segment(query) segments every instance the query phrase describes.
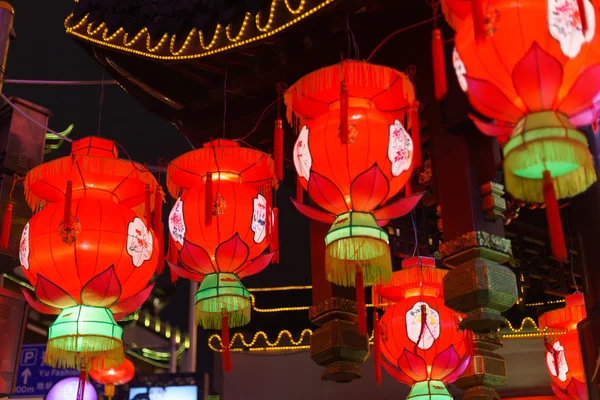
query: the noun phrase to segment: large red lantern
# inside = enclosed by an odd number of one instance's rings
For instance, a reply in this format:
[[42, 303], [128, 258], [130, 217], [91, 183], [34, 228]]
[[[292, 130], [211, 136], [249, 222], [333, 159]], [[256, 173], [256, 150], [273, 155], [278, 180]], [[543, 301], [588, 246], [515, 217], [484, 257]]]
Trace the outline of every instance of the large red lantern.
[[[196, 320], [206, 329], [222, 329], [223, 349], [228, 350], [228, 328], [243, 326], [250, 321], [251, 302], [249, 293], [239, 279], [260, 272], [271, 262], [276, 250], [262, 254], [270, 244], [276, 243], [276, 212], [272, 206], [273, 165], [272, 159], [263, 152], [240, 147], [235, 141], [217, 140], [208, 143], [202, 148], [186, 154], [172, 161], [168, 168], [168, 185], [171, 196], [178, 198], [169, 216], [169, 229], [172, 247], [170, 251], [169, 264], [177, 276], [201, 282], [196, 297]], [[230, 367], [224, 364], [226, 370]]]
[[442, 281], [446, 271], [436, 269], [434, 258], [417, 257], [404, 260], [402, 270], [395, 272], [391, 282], [383, 286], [376, 286], [377, 294], [394, 303], [387, 310], [380, 320], [380, 342], [383, 365], [387, 372], [401, 382], [413, 387], [407, 399], [433, 398], [438, 399], [452, 399], [444, 385], [454, 382], [467, 366], [471, 356], [470, 335], [459, 328], [460, 315], [445, 306], [442, 291]]
[[466, 92], [473, 107], [492, 122], [488, 122], [472, 117], [478, 128], [486, 134], [498, 137], [504, 147], [504, 178], [507, 191], [517, 198], [527, 202], [545, 203], [554, 255], [558, 260], [566, 260], [566, 253], [557, 200], [573, 196], [584, 191], [597, 179], [586, 137], [572, 126], [595, 124], [600, 111], [596, 98], [600, 92], [600, 37], [596, 31], [597, 8], [588, 0], [558, 0], [548, 1], [524, 0], [517, 2], [510, 0], [486, 0], [484, 4], [486, 15], [486, 34], [484, 40], [476, 41], [472, 33], [473, 19], [470, 15], [459, 25], [455, 41], [454, 66], [461, 88]]
[[552, 381], [550, 384], [557, 397], [561, 400], [583, 400], [587, 399], [586, 379], [583, 364], [577, 324], [586, 318], [586, 312], [584, 296], [581, 292], [566, 297], [566, 307], [548, 312], [539, 317], [540, 330], [546, 331], [551, 340], [546, 340], [546, 365]]
[[153, 285], [147, 285], [157, 266], [160, 251], [158, 242], [146, 220], [151, 217], [152, 210], [147, 201], [152, 195], [162, 198], [155, 179], [147, 169], [130, 161], [118, 159], [115, 142], [94, 137], [80, 140], [73, 143], [71, 156], [48, 162], [30, 171], [25, 180], [26, 197], [33, 210], [43, 207], [25, 226], [20, 243], [20, 260], [25, 274], [35, 289], [36, 300], [24, 291], [29, 304], [39, 312], [60, 315], [50, 328], [45, 361], [52, 366], [79, 368], [96, 368], [116, 366], [123, 361], [122, 330], [114, 321], [140, 307], [151, 291]]
[[413, 86], [407, 76], [393, 69], [358, 61], [346, 61], [308, 74], [290, 87], [285, 96], [289, 121], [295, 120], [301, 129], [293, 151], [294, 161], [300, 184], [307, 190], [312, 200], [325, 211], [316, 210], [294, 200], [297, 209], [310, 218], [333, 225], [326, 237], [326, 268], [328, 280], [341, 286], [355, 286], [357, 277], [367, 285], [388, 281], [391, 276], [391, 261], [387, 235], [378, 225], [411, 211], [422, 196], [416, 195], [391, 204], [385, 203], [400, 191], [410, 178], [419, 150], [402, 125], [408, 120], [413, 127], [413, 137], [417, 131], [418, 117]]
[[123, 362], [118, 366], [110, 368], [91, 370], [89, 372], [90, 377], [95, 381], [104, 385], [104, 395], [110, 400], [115, 396], [115, 386], [125, 384], [131, 381], [135, 374], [135, 368], [132, 362], [125, 358]]

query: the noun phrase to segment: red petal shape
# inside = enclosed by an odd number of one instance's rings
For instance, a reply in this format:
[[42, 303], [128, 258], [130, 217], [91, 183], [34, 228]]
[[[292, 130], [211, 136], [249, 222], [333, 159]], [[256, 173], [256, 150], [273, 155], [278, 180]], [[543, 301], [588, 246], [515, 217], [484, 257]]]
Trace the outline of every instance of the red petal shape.
[[237, 232], [232, 238], [222, 243], [217, 247], [215, 255], [217, 266], [219, 272], [229, 272], [233, 273], [246, 262], [249, 254], [249, 248], [240, 238]]
[[414, 209], [425, 193], [424, 192], [405, 197], [399, 200], [386, 206], [381, 208], [373, 213], [373, 214], [377, 220], [389, 220], [393, 219], [398, 218], [405, 215]]
[[503, 120], [511, 122], [517, 122], [525, 113], [517, 107], [494, 85], [490, 82], [472, 78], [465, 76], [469, 89], [467, 93], [473, 107], [483, 114], [491, 119], [499, 120]]
[[110, 309], [114, 314], [121, 315], [127, 315], [135, 311], [142, 306], [150, 294], [154, 286], [154, 283], [152, 283], [136, 294], [128, 298], [113, 305]]
[[121, 294], [121, 286], [114, 269], [114, 266], [110, 266], [108, 269], [89, 280], [83, 287], [80, 295], [82, 304], [91, 306], [104, 307], [108, 308], [118, 300]]
[[207, 252], [201, 247], [184, 240], [184, 244], [183, 247], [179, 253], [179, 260], [183, 266], [189, 270], [199, 274], [207, 274], [214, 273], [215, 269]]
[[351, 200], [353, 211], [369, 212], [376, 208], [381, 203], [385, 200], [389, 192], [389, 182], [376, 163], [372, 167], [358, 175], [353, 181], [351, 185]]
[[568, 116], [570, 121], [573, 125], [577, 127], [589, 125], [597, 121], [600, 114], [600, 102], [594, 106], [589, 108], [586, 108], [574, 114]]
[[178, 277], [199, 282], [203, 280], [204, 274], [190, 270], [186, 267], [175, 264], [168, 261], [166, 262], [170, 268]]
[[317, 204], [331, 213], [339, 215], [348, 211], [348, 208], [343, 195], [336, 185], [332, 181], [311, 170], [310, 180], [309, 181], [307, 190], [310, 196]]
[[514, 86], [517, 92], [529, 110], [533, 112], [552, 109], [555, 100], [563, 79], [563, 71], [561, 63], [552, 56], [540, 48], [535, 41], [525, 56], [517, 63], [513, 69], [512, 77]]
[[61, 310], [57, 308], [46, 305], [38, 301], [31, 296], [28, 291], [22, 288], [22, 292], [28, 304], [35, 310], [40, 313], [45, 314], [55, 315], [59, 314]]
[[246, 263], [237, 273], [238, 277], [241, 279], [248, 276], [256, 274], [260, 272], [266, 268], [271, 262], [273, 258], [277, 251], [272, 252], [263, 254], [259, 256], [253, 260]]
[[469, 117], [478, 129], [479, 130], [486, 135], [494, 137], [505, 136], [509, 136], [512, 134], [514, 127], [510, 125], [500, 125], [492, 123], [487, 123], [472, 115], [469, 115]]
[[66, 292], [58, 286], [39, 274], [35, 290], [36, 296], [41, 303], [53, 307], [61, 309], [78, 305], [78, 303]]
[[377, 223], [379, 227], [383, 227], [389, 223], [389, 220], [377, 220]]
[[471, 359], [471, 355], [466, 355], [462, 360], [456, 368], [448, 375], [443, 379], [443, 383], [447, 385], [448, 384], [456, 381], [461, 374], [466, 370]]
[[386, 360], [382, 358], [382, 364], [384, 368], [387, 372], [390, 375], [400, 382], [405, 384], [409, 386], [412, 386], [415, 382], [416, 381], [412, 379], [392, 365]]
[[600, 64], [588, 68], [580, 75], [567, 94], [559, 106], [557, 110], [567, 115], [570, 119], [572, 114], [580, 113], [584, 110], [597, 107], [600, 100], [598, 95], [597, 88], [600, 83]]
[[311, 219], [328, 224], [332, 224], [335, 220], [335, 216], [325, 212], [316, 209], [299, 202], [292, 198], [289, 198], [298, 211], [302, 214]]
[[403, 353], [398, 362], [398, 368], [410, 378], [416, 381], [422, 381], [427, 379], [427, 365], [424, 359], [418, 355], [411, 352], [405, 348]]
[[460, 358], [453, 345], [452, 345], [440, 353], [438, 353], [434, 360], [432, 365], [432, 369], [430, 378], [434, 380], [442, 380], [448, 375], [453, 372], [456, 367], [460, 364]]
[[582, 400], [586, 399], [587, 395], [587, 390], [585, 384], [573, 378], [572, 378], [566, 389], [568, 395], [573, 399], [577, 400], [581, 399]]
[[[580, 399], [574, 398], [573, 398], [567, 394], [561, 389], [551, 381], [549, 383], [552, 389], [556, 396], [559, 400], [572, 400], [577, 399], [575, 400], [580, 400]], [[585, 399], [583, 398], [581, 399], [581, 400]]]

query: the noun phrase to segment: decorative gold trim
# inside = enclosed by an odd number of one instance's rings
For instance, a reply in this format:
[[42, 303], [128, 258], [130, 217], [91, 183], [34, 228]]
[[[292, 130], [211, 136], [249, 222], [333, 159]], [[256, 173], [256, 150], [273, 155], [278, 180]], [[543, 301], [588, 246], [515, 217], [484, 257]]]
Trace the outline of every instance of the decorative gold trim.
[[[200, 58], [228, 50], [264, 39], [277, 33], [291, 26], [337, 0], [301, 0], [296, 8], [291, 7], [289, 0], [272, 0], [269, 16], [265, 23], [261, 23], [262, 18], [260, 12], [254, 17], [248, 13], [238, 31], [231, 23], [226, 28], [218, 24], [210, 39], [210, 43], [206, 45], [204, 32], [193, 29], [189, 32], [180, 47], [176, 49], [177, 35], [170, 36], [165, 33], [160, 40], [153, 42], [146, 27], [139, 31], [133, 38], [129, 39], [127, 34], [123, 28], [119, 28], [108, 37], [108, 29], [103, 22], [96, 26], [88, 22], [89, 14], [77, 22], [73, 21], [73, 13], [67, 17], [64, 24], [67, 34], [89, 43], [99, 46], [154, 59], [165, 60], [182, 60]], [[285, 8], [276, 6], [284, 3]]]

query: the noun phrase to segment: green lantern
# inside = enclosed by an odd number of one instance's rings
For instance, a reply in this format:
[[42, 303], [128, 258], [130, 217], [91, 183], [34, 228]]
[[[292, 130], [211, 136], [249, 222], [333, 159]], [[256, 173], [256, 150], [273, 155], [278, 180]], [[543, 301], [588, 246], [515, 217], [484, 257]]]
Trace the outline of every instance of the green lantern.
[[338, 216], [325, 237], [326, 247], [326, 263], [327, 279], [335, 284], [343, 286], [355, 286], [355, 272], [358, 266], [362, 267], [365, 286], [370, 286], [377, 283], [390, 281], [392, 272], [391, 256], [388, 244], [388, 235], [379, 227], [375, 218], [371, 213], [351, 211]]
[[407, 400], [450, 400], [454, 397], [450, 395], [445, 386], [443, 382], [434, 380], [428, 380], [426, 381], [418, 382], [413, 385], [409, 394], [407, 397]]
[[80, 368], [85, 365], [94, 369], [98, 366], [108, 368], [120, 365], [124, 357], [122, 345], [122, 328], [115, 322], [112, 312], [106, 308], [81, 305], [66, 308], [62, 310], [56, 320], [49, 328], [47, 348], [45, 356], [45, 362], [52, 367], [65, 368]]
[[223, 312], [227, 311], [229, 319], [229, 327], [239, 327], [248, 324], [250, 320], [251, 306], [250, 293], [241, 282], [236, 274], [232, 273], [213, 273], [205, 276], [195, 296], [196, 306], [196, 322], [200, 324], [206, 329], [221, 329]]

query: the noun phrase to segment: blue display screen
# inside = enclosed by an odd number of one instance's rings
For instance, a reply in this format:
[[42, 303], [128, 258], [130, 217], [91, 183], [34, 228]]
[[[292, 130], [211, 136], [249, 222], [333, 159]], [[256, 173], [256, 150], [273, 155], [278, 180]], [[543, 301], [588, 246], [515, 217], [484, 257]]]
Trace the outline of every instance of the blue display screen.
[[198, 390], [197, 386], [170, 386], [166, 387], [142, 387], [130, 388], [129, 395], [129, 400], [198, 400]]

